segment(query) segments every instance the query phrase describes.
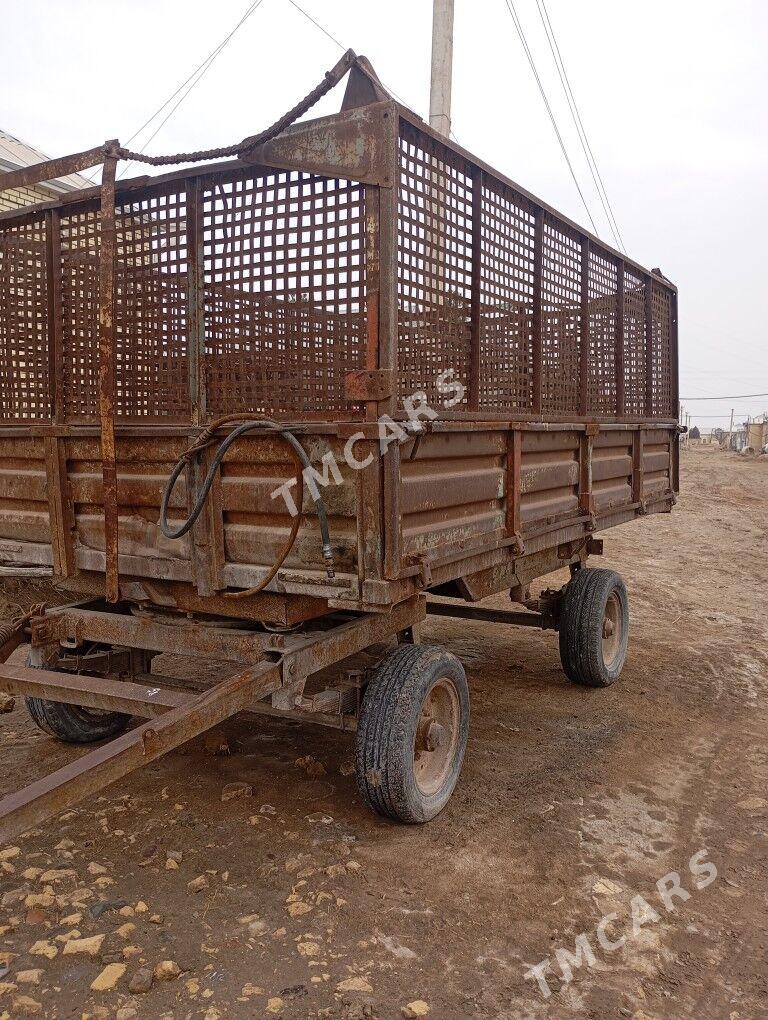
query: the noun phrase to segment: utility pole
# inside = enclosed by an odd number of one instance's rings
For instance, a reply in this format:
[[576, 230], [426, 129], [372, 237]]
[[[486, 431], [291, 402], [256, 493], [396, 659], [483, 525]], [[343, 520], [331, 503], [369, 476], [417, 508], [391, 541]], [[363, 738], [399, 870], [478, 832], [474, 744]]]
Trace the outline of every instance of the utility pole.
[[731, 447], [733, 429], [734, 409], [731, 409], [730, 421], [728, 441], [727, 449], [730, 451]]
[[430, 106], [429, 122], [431, 127], [445, 137], [449, 137], [451, 126], [451, 103], [453, 46], [454, 0], [433, 0]]

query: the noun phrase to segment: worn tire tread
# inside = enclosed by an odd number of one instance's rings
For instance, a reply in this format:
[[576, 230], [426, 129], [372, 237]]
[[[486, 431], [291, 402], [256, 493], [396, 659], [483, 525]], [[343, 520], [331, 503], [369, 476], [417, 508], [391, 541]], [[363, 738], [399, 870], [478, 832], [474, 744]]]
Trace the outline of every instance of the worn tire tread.
[[[450, 654], [438, 646], [426, 645], [402, 645], [392, 652], [378, 667], [366, 690], [358, 722], [355, 753], [355, 770], [359, 789], [368, 807], [377, 814], [399, 821], [422, 822], [428, 818], [415, 816], [404, 790], [407, 773], [414, 765], [405, 749], [407, 744], [406, 734], [414, 697], [426, 668], [437, 660]], [[461, 671], [461, 678], [466, 685], [460, 663], [451, 656]]]
[[[87, 719], [77, 713], [77, 706], [40, 698], [26, 697], [25, 702], [29, 713], [36, 726], [49, 735], [66, 743], [81, 744], [91, 743], [119, 735], [126, 729], [131, 718], [128, 714], [114, 712], [92, 717]], [[34, 668], [28, 660], [28, 666]]]
[[597, 688], [608, 686], [617, 680], [621, 667], [614, 677], [609, 677], [603, 662], [601, 642], [595, 635], [601, 631], [603, 616], [603, 604], [611, 589], [618, 589], [626, 613], [625, 636], [628, 631], [627, 591], [622, 578], [614, 571], [603, 568], [581, 568], [567, 586], [562, 609], [559, 632], [559, 645], [562, 666], [569, 680], [575, 684]]

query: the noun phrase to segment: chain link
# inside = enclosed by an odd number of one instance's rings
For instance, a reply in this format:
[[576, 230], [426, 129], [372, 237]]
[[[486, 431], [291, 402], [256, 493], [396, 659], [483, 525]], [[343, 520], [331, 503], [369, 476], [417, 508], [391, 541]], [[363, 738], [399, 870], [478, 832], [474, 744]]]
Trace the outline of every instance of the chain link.
[[272, 125], [258, 134], [250, 136], [235, 144], [229, 146], [163, 156], [150, 156], [121, 147], [115, 152], [121, 159], [157, 166], [165, 166], [175, 164], [220, 159], [244, 155], [280, 134], [300, 117], [310, 109], [338, 83], [357, 60], [356, 54], [352, 50], [348, 50], [334, 68], [325, 74], [323, 80], [297, 104]]

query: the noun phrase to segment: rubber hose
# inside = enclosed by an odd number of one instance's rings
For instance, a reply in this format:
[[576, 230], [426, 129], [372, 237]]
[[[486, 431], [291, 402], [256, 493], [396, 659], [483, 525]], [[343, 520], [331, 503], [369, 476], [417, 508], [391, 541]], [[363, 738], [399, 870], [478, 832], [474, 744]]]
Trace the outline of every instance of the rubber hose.
[[[292, 447], [304, 469], [311, 469], [311, 461], [294, 435], [270, 419], [257, 419], [242, 422], [222, 440], [218, 447], [189, 516], [178, 528], [173, 529], [168, 522], [168, 509], [171, 495], [178, 479], [190, 460], [190, 455], [196, 455], [213, 441], [213, 434], [217, 428], [233, 419], [225, 418], [213, 423], [203, 434], [203, 441], [192, 447], [177, 463], [167, 481], [162, 496], [159, 520], [160, 528], [164, 536], [170, 539], [178, 539], [187, 534], [194, 525], [203, 509], [217, 471], [228, 449], [244, 434], [257, 430], [272, 431], [279, 435]], [[314, 498], [322, 540], [322, 551], [327, 575], [331, 580], [334, 576], [333, 554], [331, 546], [327, 513], [322, 497], [315, 488]]]

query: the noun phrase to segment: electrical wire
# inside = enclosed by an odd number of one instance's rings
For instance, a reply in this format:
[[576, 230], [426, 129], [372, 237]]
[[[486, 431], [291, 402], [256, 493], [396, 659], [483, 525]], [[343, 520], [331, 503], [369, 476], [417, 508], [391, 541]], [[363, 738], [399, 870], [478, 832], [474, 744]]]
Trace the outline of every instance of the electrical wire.
[[[349, 48], [344, 46], [341, 41], [294, 0], [287, 0], [291, 5], [338, 47], [345, 52]], [[386, 83], [380, 79], [383, 86], [398, 102], [410, 109], [415, 109], [414, 104], [409, 103], [401, 97]], [[450, 134], [453, 139], [458, 145], [462, 144], [451, 128]]]
[[[264, 0], [253, 0], [241, 18], [224, 38], [177, 88], [165, 101], [125, 142], [127, 148], [133, 140], [178, 96], [179, 98], [159, 125], [138, 151], [143, 152], [193, 90], [205, 76], [223, 50], [229, 43], [240, 28], [261, 5]], [[118, 175], [118, 179], [124, 176], [133, 163], [127, 162]]]
[[706, 396], [680, 397], [680, 400], [691, 401], [695, 400], [706, 401], [723, 400], [748, 399], [764, 397], [768, 397], [768, 393], [755, 393], [751, 394], [744, 394], [724, 396]]
[[617, 222], [593, 153], [569, 79], [546, 5], [546, 0], [536, 0], [539, 13], [563, 90], [566, 97], [577, 134], [610, 230], [619, 248], [626, 254], [626, 249]]
[[292, 6], [297, 10], [316, 27], [328, 38], [343, 50], [347, 49], [332, 33], [321, 24], [311, 15], [297, 3], [293, 0], [289, 0]]
[[565, 160], [594, 232], [599, 238], [599, 232], [595, 223], [576, 175], [554, 115], [539, 75], [522, 26], [516, 11], [513, 0], [505, 0], [506, 5], [514, 24], [530, 67], [533, 74]]

